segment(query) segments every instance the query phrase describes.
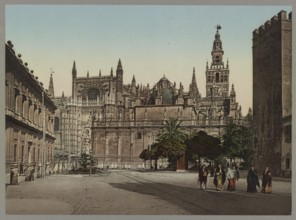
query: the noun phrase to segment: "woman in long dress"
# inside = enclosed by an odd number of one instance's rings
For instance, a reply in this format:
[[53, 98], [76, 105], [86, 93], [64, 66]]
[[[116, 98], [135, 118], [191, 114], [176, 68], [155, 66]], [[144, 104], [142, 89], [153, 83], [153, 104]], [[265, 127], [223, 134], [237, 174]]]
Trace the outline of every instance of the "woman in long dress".
[[269, 167], [266, 167], [263, 173], [262, 182], [262, 193], [271, 193], [272, 191], [272, 180], [271, 173], [269, 169]]
[[200, 188], [201, 189], [205, 190], [207, 187], [206, 188], [207, 184], [207, 180], [208, 172], [204, 165], [203, 165], [199, 172], [199, 176]]
[[256, 186], [260, 187], [259, 180], [257, 173], [257, 172], [252, 164], [251, 168], [248, 173], [247, 178], [247, 192], [253, 193], [257, 192]]
[[226, 178], [225, 172], [220, 163], [216, 169], [214, 177], [214, 185], [216, 186], [216, 190], [223, 191], [223, 186], [225, 182]]
[[235, 175], [234, 170], [229, 167], [228, 166], [227, 174], [226, 172], [226, 177], [228, 181], [228, 183], [227, 190], [230, 191], [234, 191], [235, 189]]

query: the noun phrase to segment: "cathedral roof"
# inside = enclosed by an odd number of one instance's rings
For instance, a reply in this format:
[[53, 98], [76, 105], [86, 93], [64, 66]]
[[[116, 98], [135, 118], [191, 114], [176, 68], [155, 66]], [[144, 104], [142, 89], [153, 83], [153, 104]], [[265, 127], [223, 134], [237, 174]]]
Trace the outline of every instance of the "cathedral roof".
[[165, 76], [165, 74], [159, 81], [159, 82], [163, 81], [167, 81], [170, 82]]

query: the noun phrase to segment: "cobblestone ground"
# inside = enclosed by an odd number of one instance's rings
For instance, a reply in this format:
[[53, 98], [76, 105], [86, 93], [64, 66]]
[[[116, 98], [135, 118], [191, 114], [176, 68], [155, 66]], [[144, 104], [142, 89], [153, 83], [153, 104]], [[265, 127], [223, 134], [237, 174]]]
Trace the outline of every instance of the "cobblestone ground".
[[113, 172], [90, 176], [84, 175], [55, 175], [49, 176], [44, 179], [38, 179], [32, 182], [24, 182], [17, 186], [8, 186], [6, 190], [6, 214], [60, 214], [83, 215], [164, 215], [214, 215], [218, 214], [229, 215], [237, 215], [241, 214], [248, 215], [287, 215], [291, 214], [291, 182], [287, 181], [273, 181], [273, 194], [261, 194], [263, 193], [250, 194], [245, 191], [246, 187], [245, 179], [240, 179], [237, 186], [237, 191], [233, 192], [224, 191], [220, 192], [215, 191], [212, 182], [212, 178], [209, 179], [208, 190], [204, 191], [200, 190], [197, 184], [197, 173], [153, 172], [119, 171], [111, 171]]

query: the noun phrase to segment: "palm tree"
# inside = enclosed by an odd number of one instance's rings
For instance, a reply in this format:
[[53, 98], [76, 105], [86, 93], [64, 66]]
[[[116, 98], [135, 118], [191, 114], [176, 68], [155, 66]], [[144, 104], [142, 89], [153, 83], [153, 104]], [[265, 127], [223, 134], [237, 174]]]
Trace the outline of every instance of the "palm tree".
[[177, 166], [176, 165], [177, 160], [183, 156], [186, 149], [185, 140], [187, 139], [187, 135], [183, 132], [180, 125], [181, 125], [181, 121], [178, 120], [178, 118], [169, 118], [169, 120], [165, 121], [164, 127], [158, 137], [157, 142], [159, 143], [159, 147], [161, 150], [161, 154], [163, 154], [167, 156], [171, 165], [173, 169]]

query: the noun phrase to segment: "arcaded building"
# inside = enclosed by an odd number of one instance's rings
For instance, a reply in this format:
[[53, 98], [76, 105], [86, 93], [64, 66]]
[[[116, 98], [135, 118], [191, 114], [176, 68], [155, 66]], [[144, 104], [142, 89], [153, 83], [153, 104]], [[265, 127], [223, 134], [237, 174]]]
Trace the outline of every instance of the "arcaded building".
[[[43, 164], [45, 172], [49, 172], [50, 168], [53, 164], [54, 146], [55, 139], [53, 129], [54, 116], [56, 107], [50, 97], [48, 93], [43, 87], [43, 85], [33, 73], [33, 70], [30, 71], [27, 63], [23, 62], [20, 54], [16, 55], [12, 44], [9, 40], [6, 45], [5, 54], [6, 61], [5, 72], [5, 132], [6, 173], [9, 173], [11, 167], [16, 167], [20, 168], [21, 163], [25, 172], [26, 169], [34, 169], [36, 172], [41, 170]], [[42, 160], [42, 155], [44, 156], [44, 160]]]
[[255, 165], [261, 173], [265, 166], [269, 166], [275, 175], [291, 176], [291, 145], [292, 137], [291, 139], [292, 99], [292, 13], [287, 14], [284, 10], [278, 13], [278, 15], [273, 17], [268, 21], [253, 32], [253, 106], [254, 128], [254, 159]]
[[201, 129], [215, 136], [221, 135], [224, 127], [230, 119], [240, 123], [242, 119], [241, 108], [237, 102], [234, 85], [230, 85], [230, 74], [229, 63], [224, 61], [224, 53], [218, 25], [211, 52], [212, 62], [206, 64], [205, 72], [206, 76], [206, 96], [202, 97], [197, 86], [195, 69], [187, 75], [192, 79], [188, 90], [184, 89], [182, 83], [171, 82], [165, 75], [152, 87], [148, 84], [144, 86], [136, 83], [135, 75], [130, 84], [123, 84], [124, 70], [121, 60], [118, 61], [117, 68], [108, 75], [104, 75], [100, 72], [95, 76], [90, 76], [88, 72], [85, 76], [78, 76], [78, 69], [75, 61], [72, 68], [72, 97], [55, 97], [55, 103], [58, 107], [55, 116], [56, 149], [60, 152], [70, 152], [71, 156], [79, 156], [81, 152], [91, 153], [95, 158], [97, 167], [122, 168], [139, 168], [143, 166], [143, 162], [139, 157], [142, 150], [149, 148], [156, 139], [166, 120], [170, 118], [177, 118], [182, 121], [182, 127], [189, 134]]

